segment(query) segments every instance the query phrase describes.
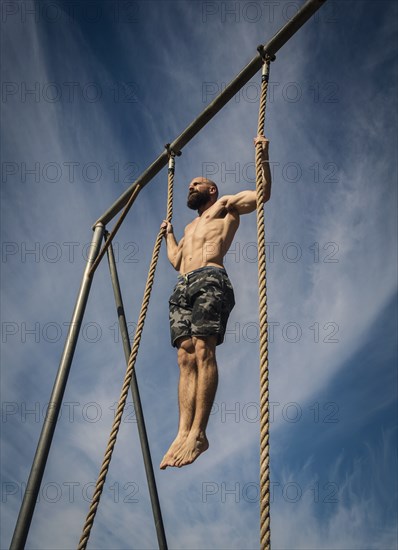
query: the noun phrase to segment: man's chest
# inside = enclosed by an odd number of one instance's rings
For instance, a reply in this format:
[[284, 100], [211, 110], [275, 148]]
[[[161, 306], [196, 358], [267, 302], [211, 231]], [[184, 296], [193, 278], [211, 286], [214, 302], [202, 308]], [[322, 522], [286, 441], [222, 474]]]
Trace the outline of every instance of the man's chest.
[[202, 239], [209, 235], [222, 234], [224, 224], [224, 220], [219, 218], [213, 218], [207, 217], [204, 215], [199, 218], [194, 220], [186, 227], [184, 235], [186, 240]]

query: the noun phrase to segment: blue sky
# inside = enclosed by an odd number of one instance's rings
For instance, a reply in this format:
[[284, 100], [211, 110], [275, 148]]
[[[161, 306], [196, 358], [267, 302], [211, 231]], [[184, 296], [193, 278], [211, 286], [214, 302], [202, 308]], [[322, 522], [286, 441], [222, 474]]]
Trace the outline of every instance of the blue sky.
[[[397, 7], [393, 1], [330, 1], [281, 49], [272, 65], [266, 127], [273, 170], [273, 195], [265, 208], [268, 245], [268, 279], [270, 338], [271, 461], [272, 502], [271, 511], [272, 546], [276, 549], [391, 550], [396, 547], [397, 278], [396, 267], [396, 55]], [[9, 545], [59, 361], [83, 270], [93, 222], [196, 116], [292, 15], [301, 2], [131, 1], [88, 3], [55, 1], [2, 3], [2, 217], [2, 467], [1, 549]], [[178, 549], [258, 549], [258, 335], [255, 217], [245, 215], [225, 264], [235, 289], [236, 305], [230, 319], [225, 344], [218, 349], [220, 383], [208, 429], [210, 449], [190, 467], [158, 473], [157, 466], [176, 432], [178, 370], [169, 339], [167, 301], [176, 277], [162, 250], [137, 365], [137, 371], [169, 546]], [[124, 375], [124, 362], [108, 270], [105, 261], [96, 274], [26, 548], [76, 548], [102, 459]], [[210, 176], [226, 194], [254, 187], [253, 143], [257, 122], [259, 78], [254, 78], [185, 149], [177, 161], [174, 224], [178, 236], [192, 216], [185, 203], [188, 182], [195, 175]], [[132, 406], [129, 401], [89, 545], [93, 549], [156, 548], [156, 539]], [[166, 210], [166, 170], [144, 189], [117, 236], [115, 246], [124, 302], [131, 326], [136, 321], [154, 240]]]

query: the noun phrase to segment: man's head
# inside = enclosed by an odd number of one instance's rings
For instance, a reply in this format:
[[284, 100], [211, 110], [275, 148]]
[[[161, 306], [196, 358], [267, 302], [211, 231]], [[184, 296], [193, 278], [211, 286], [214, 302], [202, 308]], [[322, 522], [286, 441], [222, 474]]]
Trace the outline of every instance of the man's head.
[[202, 210], [206, 209], [217, 201], [218, 195], [218, 190], [217, 186], [213, 181], [203, 177], [195, 177], [189, 185], [189, 190], [187, 202], [188, 207], [194, 210]]

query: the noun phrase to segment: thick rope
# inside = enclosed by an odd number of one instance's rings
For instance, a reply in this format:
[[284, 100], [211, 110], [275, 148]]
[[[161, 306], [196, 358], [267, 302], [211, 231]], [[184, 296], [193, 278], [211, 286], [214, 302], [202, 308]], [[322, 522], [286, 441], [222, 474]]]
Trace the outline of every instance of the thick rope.
[[[78, 546], [78, 550], [82, 550], [86, 548], [94, 521], [115, 445], [134, 370], [148, 307], [154, 279], [155, 272], [163, 237], [165, 229], [161, 229], [158, 234], [154, 247], [143, 298], [134, 338], [118, 405], [108, 443], [90, 507], [82, 532], [81, 538]], [[173, 206], [174, 164], [174, 152], [169, 157], [167, 211], [166, 219], [171, 223]]]
[[[259, 295], [259, 318], [260, 340], [260, 546], [261, 550], [270, 550], [270, 479], [269, 456], [269, 385], [268, 362], [268, 335], [267, 312], [266, 271], [265, 237], [263, 171], [261, 161], [261, 142], [256, 145], [256, 179], [257, 201], [257, 227], [258, 249], [258, 273]], [[264, 135], [264, 130], [270, 60], [266, 56], [263, 67], [257, 136]]]

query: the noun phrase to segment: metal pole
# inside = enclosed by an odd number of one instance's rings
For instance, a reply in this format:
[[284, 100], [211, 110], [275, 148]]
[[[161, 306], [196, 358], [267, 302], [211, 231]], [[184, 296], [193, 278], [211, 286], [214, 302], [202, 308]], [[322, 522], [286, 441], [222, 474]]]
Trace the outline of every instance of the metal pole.
[[95, 228], [87, 263], [78, 295], [63, 353], [49, 403], [30, 473], [11, 543], [10, 550], [23, 550], [28, 534], [47, 460], [59, 413], [79, 333], [92, 281], [88, 275], [91, 265], [98, 253], [104, 232], [104, 227], [102, 223], [97, 223]]
[[[156, 529], [159, 547], [162, 550], [167, 550], [167, 544], [160, 505], [147, 435], [137, 380], [136, 375], [134, 370], [130, 386], [137, 420], [138, 430], [146, 473], [154, 520]], [[109, 267], [119, 322], [126, 362], [128, 362], [131, 351], [127, 325], [122, 298], [112, 244], [107, 249]]]
[[[234, 96], [259, 70], [262, 66], [263, 60], [262, 54], [267, 52], [272, 58], [276, 53], [327, 0], [308, 0], [301, 8], [274, 36], [270, 41], [260, 48], [262, 50], [229, 84], [176, 139], [169, 145], [174, 152], [179, 152]], [[106, 225], [125, 206], [134, 189], [138, 184], [142, 188], [153, 179], [168, 162], [168, 151], [164, 151], [114, 203], [97, 221]]]

